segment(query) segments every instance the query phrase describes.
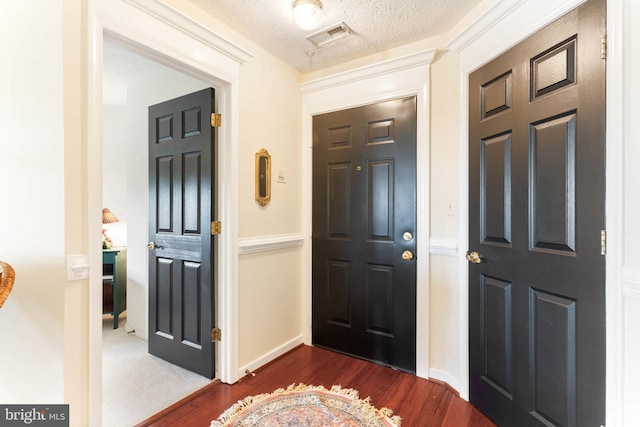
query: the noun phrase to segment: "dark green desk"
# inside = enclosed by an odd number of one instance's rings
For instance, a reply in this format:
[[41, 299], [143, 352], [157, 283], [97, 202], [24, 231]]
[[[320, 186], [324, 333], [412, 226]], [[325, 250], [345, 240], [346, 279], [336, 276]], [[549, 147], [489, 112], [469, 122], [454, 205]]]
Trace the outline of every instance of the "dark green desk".
[[110, 249], [103, 249], [103, 314], [111, 314], [114, 318], [114, 329], [118, 329], [118, 317], [126, 308], [126, 248], [114, 248]]

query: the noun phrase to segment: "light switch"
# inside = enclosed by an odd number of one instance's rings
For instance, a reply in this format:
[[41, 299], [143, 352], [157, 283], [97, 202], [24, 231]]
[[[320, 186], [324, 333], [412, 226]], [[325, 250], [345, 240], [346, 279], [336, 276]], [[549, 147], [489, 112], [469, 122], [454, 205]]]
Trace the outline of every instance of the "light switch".
[[87, 255], [77, 255], [73, 256], [67, 256], [67, 281], [73, 281], [85, 279], [89, 277], [89, 264]]
[[453, 199], [449, 199], [447, 208], [447, 212], [446, 215], [449, 216], [455, 216], [455, 200]]

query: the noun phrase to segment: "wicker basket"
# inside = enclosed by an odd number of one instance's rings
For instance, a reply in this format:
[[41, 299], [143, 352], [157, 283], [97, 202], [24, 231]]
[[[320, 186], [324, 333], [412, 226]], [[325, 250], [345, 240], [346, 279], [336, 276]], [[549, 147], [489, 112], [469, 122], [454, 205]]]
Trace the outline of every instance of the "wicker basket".
[[0, 309], [4, 303], [12, 289], [14, 283], [15, 277], [15, 273], [13, 268], [8, 264], [0, 261]]

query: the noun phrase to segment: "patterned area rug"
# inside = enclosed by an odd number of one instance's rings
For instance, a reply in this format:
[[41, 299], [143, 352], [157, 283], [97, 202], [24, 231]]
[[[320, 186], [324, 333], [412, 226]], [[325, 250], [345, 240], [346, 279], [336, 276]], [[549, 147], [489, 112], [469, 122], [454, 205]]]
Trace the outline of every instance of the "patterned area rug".
[[279, 389], [272, 393], [247, 397], [228, 409], [216, 420], [212, 421], [211, 427], [280, 427], [284, 426], [297, 427], [326, 427], [330, 426], [351, 427], [399, 427], [401, 420], [399, 416], [394, 416], [391, 410], [387, 408], [377, 409], [369, 403], [369, 398], [363, 400], [359, 399], [358, 392], [352, 389], [344, 389], [340, 386], [334, 386], [329, 390], [321, 386], [309, 386], [302, 384], [292, 385], [285, 389]]

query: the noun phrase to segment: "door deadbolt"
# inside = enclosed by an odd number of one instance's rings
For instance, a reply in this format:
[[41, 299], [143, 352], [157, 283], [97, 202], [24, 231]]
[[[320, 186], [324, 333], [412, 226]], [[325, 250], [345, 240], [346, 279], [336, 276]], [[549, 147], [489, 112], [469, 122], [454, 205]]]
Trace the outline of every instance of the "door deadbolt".
[[414, 254], [410, 251], [409, 250], [405, 250], [402, 254], [402, 259], [406, 261], [410, 261], [414, 258]]
[[403, 240], [407, 242], [411, 241], [413, 238], [413, 237], [412, 233], [408, 232], [405, 232], [402, 237], [403, 237]]

